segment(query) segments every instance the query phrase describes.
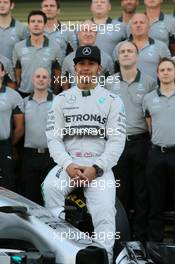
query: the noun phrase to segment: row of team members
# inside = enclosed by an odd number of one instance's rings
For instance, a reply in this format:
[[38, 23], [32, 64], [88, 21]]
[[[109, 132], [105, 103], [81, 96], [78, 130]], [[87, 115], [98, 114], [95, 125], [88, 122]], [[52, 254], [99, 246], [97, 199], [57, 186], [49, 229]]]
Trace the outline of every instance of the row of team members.
[[[161, 10], [161, 0], [150, 1], [146, 0], [144, 2], [146, 10], [145, 17], [141, 14], [134, 15], [139, 4], [139, 0], [122, 0], [121, 5], [123, 12], [121, 17], [113, 20], [109, 17], [109, 13], [112, 7], [109, 0], [95, 0], [91, 1], [90, 9], [92, 14], [92, 27], [87, 21], [87, 28], [78, 30], [77, 35], [68, 28], [66, 30], [58, 19], [60, 11], [60, 5], [58, 1], [52, 0], [45, 0], [41, 2], [41, 9], [43, 13], [39, 11], [34, 11], [29, 14], [28, 19], [28, 29], [13, 18], [10, 11], [15, 7], [13, 1], [8, 0], [4, 1], [2, 0], [0, 8], [0, 36], [3, 40], [0, 45], [0, 54], [13, 61], [13, 65], [15, 69], [15, 79], [12, 68], [13, 67], [4, 65], [6, 70], [11, 78], [12, 82], [16, 79], [18, 89], [23, 97], [27, 96], [33, 89], [29, 81], [36, 68], [45, 66], [52, 76], [52, 88], [57, 95], [61, 90], [61, 85], [63, 89], [69, 87], [69, 80], [62, 84], [61, 71], [62, 61], [63, 65], [62, 75], [67, 77], [67, 71], [73, 76], [73, 67], [71, 66], [67, 70], [67, 63], [72, 62], [73, 53], [63, 61], [67, 51], [71, 48], [75, 50], [77, 46], [86, 44], [86, 41], [82, 40], [81, 36], [86, 34], [91, 31], [92, 38], [92, 31], [96, 35], [95, 39], [91, 39], [93, 45], [96, 44], [103, 52], [108, 53], [108, 56], [113, 56], [114, 61], [117, 60], [115, 52], [117, 44], [123, 40], [129, 38], [136, 43], [139, 49], [139, 59], [138, 63], [141, 71], [145, 71], [145, 67], [148, 74], [156, 78], [156, 69], [159, 59], [163, 57], [170, 57], [170, 52], [168, 47], [173, 47], [174, 42], [175, 24], [175, 19], [171, 16], [165, 15]], [[106, 76], [114, 71], [111, 58], [107, 58], [104, 54], [102, 63], [103, 69], [103, 75]], [[101, 25], [105, 26], [102, 31]], [[7, 41], [10, 37], [11, 41]], [[173, 56], [173, 48], [171, 52]]]

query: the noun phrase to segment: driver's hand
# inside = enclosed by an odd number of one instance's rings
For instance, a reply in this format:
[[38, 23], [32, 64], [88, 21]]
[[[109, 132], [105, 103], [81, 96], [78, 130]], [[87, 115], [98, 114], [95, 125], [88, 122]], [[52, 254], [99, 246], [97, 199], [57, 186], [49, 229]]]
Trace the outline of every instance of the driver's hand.
[[87, 179], [85, 180], [90, 183], [91, 182], [95, 179], [96, 179], [96, 171], [94, 167], [82, 166], [80, 166], [80, 169], [81, 173], [80, 175], [78, 171], [79, 178], [80, 177], [83, 181], [83, 179]]
[[81, 171], [80, 169], [82, 168], [77, 164], [71, 163], [66, 169], [66, 171], [71, 178], [73, 179], [79, 176], [77, 175], [82, 172]]

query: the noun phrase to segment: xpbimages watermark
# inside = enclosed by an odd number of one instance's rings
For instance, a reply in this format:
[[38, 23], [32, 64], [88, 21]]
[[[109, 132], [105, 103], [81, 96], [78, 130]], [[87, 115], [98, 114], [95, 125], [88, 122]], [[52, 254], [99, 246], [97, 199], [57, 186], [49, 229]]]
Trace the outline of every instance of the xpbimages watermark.
[[[81, 178], [79, 181], [75, 182], [74, 179], [73, 179], [69, 177], [68, 180], [61, 180], [53, 185], [55, 186], [53, 187], [60, 188], [58, 189], [64, 190], [69, 187], [70, 188], [81, 187], [85, 188], [89, 187], [94, 188], [98, 188], [99, 191], [103, 191], [107, 188], [119, 188], [120, 186], [120, 180], [108, 180], [99, 178], [95, 179], [90, 182], [85, 180], [81, 180]], [[61, 170], [57, 172], [56, 176], [59, 177], [60, 174], [62, 170], [60, 169]]]
[[76, 84], [77, 83], [94, 83], [92, 84], [100, 83], [101, 85], [110, 84], [116, 84], [120, 82], [120, 76], [118, 75], [108, 76], [107, 80], [106, 77], [104, 75], [94, 76], [79, 76], [73, 75], [69, 73], [68, 76], [64, 76], [58, 77], [54, 76], [54, 84], [59, 83], [61, 86], [68, 83], [69, 84], [72, 86]]
[[68, 21], [67, 23], [57, 24], [54, 25], [54, 30], [56, 31], [60, 31], [61, 33], [69, 31], [70, 32], [88, 31], [92, 31], [97, 32], [100, 34], [105, 34], [114, 32], [119, 32], [120, 30], [120, 24], [118, 23], [98, 24], [100, 25], [94, 24], [96, 23], [89, 25], [91, 24], [81, 23], [80, 21], [76, 21], [74, 22]]
[[91, 235], [87, 232], [75, 232], [74, 230], [70, 230], [70, 229], [66, 232], [62, 232], [54, 233], [54, 239], [59, 239], [59, 241], [66, 240], [74, 240], [78, 241], [83, 240], [87, 240], [91, 241], [94, 240], [98, 240], [99, 242], [103, 242], [115, 239], [115, 240], [119, 240], [120, 238], [120, 232], [114, 232], [116, 233], [110, 232], [100, 232], [98, 233], [94, 231]]
[[[54, 129], [54, 136], [57, 136], [63, 138], [66, 136], [70, 136], [68, 137], [75, 136], [93, 136], [101, 138], [106, 138], [107, 136], [118, 135], [118, 128], [109, 128], [91, 127], [73, 127], [69, 126], [67, 127]], [[84, 118], [86, 122], [86, 118], [89, 119], [88, 113], [87, 115], [86, 113], [87, 117], [85, 115], [80, 117], [82, 118], [80, 119]], [[66, 116], [67, 120], [69, 117], [69, 116]], [[72, 117], [72, 116], [70, 117], [71, 119]]]

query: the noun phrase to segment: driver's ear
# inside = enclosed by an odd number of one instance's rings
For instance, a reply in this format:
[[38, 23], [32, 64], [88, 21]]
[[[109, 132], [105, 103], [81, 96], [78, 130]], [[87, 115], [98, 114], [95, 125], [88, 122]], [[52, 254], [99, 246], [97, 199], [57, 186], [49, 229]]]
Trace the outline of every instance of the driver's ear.
[[100, 65], [99, 64], [98, 70], [98, 74], [101, 74], [103, 67]]
[[10, 8], [10, 10], [13, 10], [15, 6], [15, 4], [16, 3], [12, 2]]

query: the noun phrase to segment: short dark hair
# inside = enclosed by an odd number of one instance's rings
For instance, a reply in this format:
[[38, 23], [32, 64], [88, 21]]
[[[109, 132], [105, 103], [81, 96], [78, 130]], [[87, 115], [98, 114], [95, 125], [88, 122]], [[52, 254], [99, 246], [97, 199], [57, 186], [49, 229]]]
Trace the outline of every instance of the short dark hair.
[[[60, 9], [60, 1], [59, 0], [55, 0], [56, 6], [57, 4], [57, 9]], [[44, 1], [46, 0], [42, 0], [41, 5]]]
[[46, 13], [44, 13], [40, 10], [33, 10], [29, 13], [28, 18], [28, 24], [30, 21], [30, 19], [32, 16], [39, 15], [43, 17], [44, 23], [45, 25], [47, 22], [47, 18], [45, 14]]
[[175, 68], [175, 64], [174, 60], [173, 60], [170, 58], [165, 57], [161, 59], [160, 60], [157, 67], [157, 72], [159, 69], [159, 67], [162, 63], [167, 61], [173, 64], [174, 68]]
[[4, 69], [4, 65], [0, 60], [0, 66], [2, 71], [6, 70]]

